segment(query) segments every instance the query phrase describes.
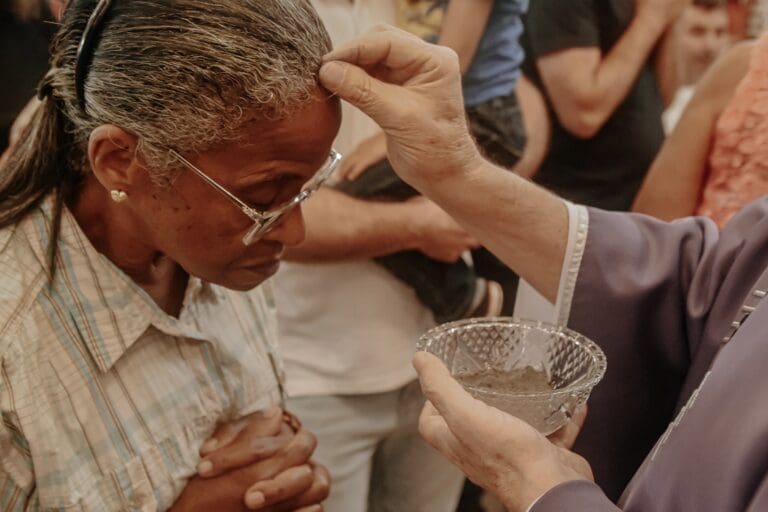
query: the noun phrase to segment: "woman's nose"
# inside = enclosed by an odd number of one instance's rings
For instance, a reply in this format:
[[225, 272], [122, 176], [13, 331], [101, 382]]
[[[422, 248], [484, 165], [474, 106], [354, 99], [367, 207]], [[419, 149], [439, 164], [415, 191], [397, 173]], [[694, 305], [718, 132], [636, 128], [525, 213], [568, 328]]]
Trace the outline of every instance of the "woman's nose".
[[305, 240], [306, 230], [301, 205], [297, 207], [280, 219], [274, 227], [270, 231], [265, 234], [263, 238], [279, 242], [287, 247], [291, 247], [299, 245]]

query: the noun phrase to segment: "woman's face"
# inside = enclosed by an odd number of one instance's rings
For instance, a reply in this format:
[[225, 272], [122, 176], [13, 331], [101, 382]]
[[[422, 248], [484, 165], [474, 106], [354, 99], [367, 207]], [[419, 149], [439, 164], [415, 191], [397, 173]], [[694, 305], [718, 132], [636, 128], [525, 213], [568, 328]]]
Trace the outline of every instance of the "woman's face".
[[[159, 188], [148, 181], [139, 188], [147, 193], [131, 193], [130, 201], [153, 245], [191, 274], [232, 289], [249, 290], [276, 273], [285, 246], [297, 245], [304, 240], [304, 225], [300, 207], [291, 212], [269, 231], [249, 246], [244, 245], [242, 239], [255, 223], [223, 195], [195, 173], [185, 170], [170, 187]], [[256, 210], [265, 211], [284, 204], [301, 191], [303, 185], [325, 165], [340, 123], [340, 109], [336, 100], [322, 100], [313, 103], [289, 118], [278, 122], [253, 123], [247, 130], [243, 142], [231, 144], [196, 156], [186, 155], [194, 165], [238, 198]]]

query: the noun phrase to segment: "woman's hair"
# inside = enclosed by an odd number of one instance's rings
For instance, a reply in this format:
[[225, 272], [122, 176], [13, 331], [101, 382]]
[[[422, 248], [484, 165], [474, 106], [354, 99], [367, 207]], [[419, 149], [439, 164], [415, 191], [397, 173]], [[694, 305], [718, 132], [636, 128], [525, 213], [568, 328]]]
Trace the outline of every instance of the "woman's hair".
[[167, 151], [198, 152], [238, 139], [245, 124], [258, 119], [280, 119], [313, 100], [318, 86], [317, 77], [322, 55], [330, 49], [329, 37], [316, 13], [307, 0], [114, 0], [98, 31], [85, 84], [85, 112], [79, 107], [75, 86], [76, 51], [88, 19], [97, 4], [95, 0], [71, 1], [52, 49], [51, 67], [41, 85], [42, 101], [21, 139], [0, 171], [0, 230], [18, 222], [50, 194], [55, 194], [53, 252], [62, 206], [75, 196], [84, 175], [88, 172], [87, 145], [90, 132], [101, 124], [116, 124], [137, 137], [139, 154], [156, 183], [169, 183], [177, 167]]

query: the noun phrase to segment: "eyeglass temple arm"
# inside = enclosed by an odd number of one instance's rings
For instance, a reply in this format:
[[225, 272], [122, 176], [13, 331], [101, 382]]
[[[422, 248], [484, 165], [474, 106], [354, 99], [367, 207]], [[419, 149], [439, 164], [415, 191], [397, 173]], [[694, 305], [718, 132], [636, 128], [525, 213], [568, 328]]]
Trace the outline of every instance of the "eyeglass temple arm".
[[220, 192], [247, 215], [255, 220], [260, 220], [261, 216], [254, 210], [235, 196], [225, 188], [208, 176], [185, 158], [174, 150], [170, 150], [170, 154], [207, 183]]

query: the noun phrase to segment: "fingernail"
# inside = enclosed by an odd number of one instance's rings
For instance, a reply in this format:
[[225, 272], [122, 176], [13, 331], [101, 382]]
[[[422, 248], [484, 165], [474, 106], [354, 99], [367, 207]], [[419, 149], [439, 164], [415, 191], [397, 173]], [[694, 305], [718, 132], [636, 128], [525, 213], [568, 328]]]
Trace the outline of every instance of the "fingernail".
[[245, 499], [245, 503], [248, 508], [252, 509], [256, 509], [261, 507], [265, 502], [265, 497], [263, 493], [259, 491], [253, 491], [247, 493]]
[[212, 438], [203, 444], [201, 451], [204, 452], [209, 452], [215, 449], [218, 444], [218, 439], [214, 438]]
[[213, 463], [209, 460], [204, 460], [198, 464], [197, 470], [199, 475], [204, 476], [210, 473], [213, 469]]
[[319, 75], [322, 82], [326, 87], [337, 87], [343, 82], [345, 73], [345, 68], [337, 62], [327, 62], [321, 67]]

